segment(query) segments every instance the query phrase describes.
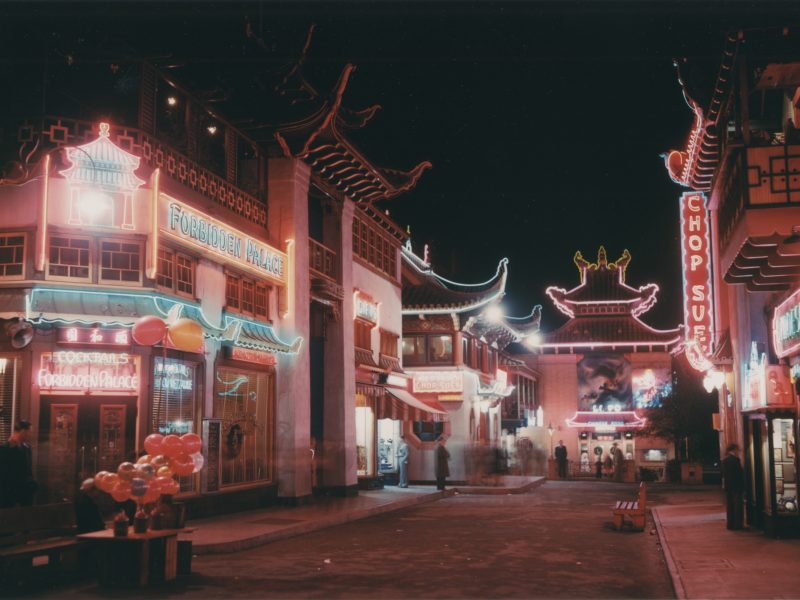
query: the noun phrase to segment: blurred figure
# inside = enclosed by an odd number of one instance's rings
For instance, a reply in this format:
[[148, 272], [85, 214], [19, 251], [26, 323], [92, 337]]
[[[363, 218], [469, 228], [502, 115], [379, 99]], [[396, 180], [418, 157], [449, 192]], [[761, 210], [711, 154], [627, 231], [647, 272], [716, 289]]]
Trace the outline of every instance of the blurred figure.
[[0, 447], [0, 508], [8, 508], [18, 505], [30, 507], [33, 503], [33, 498], [38, 486], [32, 475], [32, 453], [30, 443], [32, 436], [32, 424], [25, 420], [20, 420], [14, 427], [14, 432], [7, 442]]
[[400, 440], [397, 451], [397, 459], [399, 471], [399, 478], [398, 487], [403, 488], [408, 488], [408, 477], [407, 473], [409, 452], [409, 448], [403, 434], [400, 435]]
[[102, 493], [96, 487], [91, 479], [87, 479], [81, 486], [77, 494], [74, 505], [76, 524], [78, 533], [86, 533], [103, 530], [105, 529], [105, 523], [103, 519], [99, 505]]
[[437, 483], [437, 490], [445, 490], [446, 478], [450, 475], [449, 468], [449, 464], [450, 454], [445, 447], [445, 441], [444, 437], [439, 437], [435, 455], [435, 472]]
[[528, 437], [521, 437], [517, 443], [517, 454], [519, 462], [521, 475], [526, 476], [530, 473], [530, 466], [533, 450], [533, 443]]
[[567, 449], [562, 440], [559, 440], [558, 446], [555, 449], [555, 457], [558, 468], [558, 477], [562, 479], [566, 479], [567, 475], [568, 456]]
[[738, 530], [743, 528], [743, 508], [744, 474], [741, 462], [738, 456], [739, 448], [737, 444], [733, 443], [728, 446], [726, 450], [726, 456], [722, 462], [722, 471], [724, 487], [726, 494], [727, 522], [727, 528], [731, 530]]

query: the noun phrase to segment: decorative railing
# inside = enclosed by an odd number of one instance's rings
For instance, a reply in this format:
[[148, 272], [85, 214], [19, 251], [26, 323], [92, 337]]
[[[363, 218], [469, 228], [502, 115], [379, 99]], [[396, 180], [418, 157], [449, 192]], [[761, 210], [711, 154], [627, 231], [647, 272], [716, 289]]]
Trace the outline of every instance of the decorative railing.
[[338, 281], [338, 275], [336, 267], [336, 253], [332, 250], [314, 239], [309, 239], [309, 268], [316, 274], [331, 280], [332, 281]]
[[[125, 150], [140, 157], [147, 166], [159, 169], [182, 184], [250, 221], [265, 227], [267, 223], [266, 205], [256, 198], [152, 136], [136, 128], [112, 125], [109, 139]], [[45, 116], [36, 124], [32, 119], [18, 128], [18, 140], [28, 152], [34, 149], [41, 151], [53, 146], [57, 147], [79, 145], [94, 140], [97, 136], [97, 123], [64, 117]]]

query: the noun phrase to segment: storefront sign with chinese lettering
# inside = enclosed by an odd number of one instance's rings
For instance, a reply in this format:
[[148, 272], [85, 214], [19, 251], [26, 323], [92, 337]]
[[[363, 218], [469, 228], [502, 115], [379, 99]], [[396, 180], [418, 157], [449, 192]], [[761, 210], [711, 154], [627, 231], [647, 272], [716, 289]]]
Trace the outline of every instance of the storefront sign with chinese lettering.
[[413, 374], [413, 393], [442, 393], [463, 392], [463, 378], [461, 373], [457, 371], [443, 371], [439, 372], [421, 372]]
[[369, 297], [359, 292], [356, 292], [355, 297], [355, 316], [373, 323], [377, 323], [378, 317], [378, 304]]
[[40, 367], [36, 381], [41, 389], [68, 391], [128, 392], [137, 393], [139, 388], [138, 357], [125, 353], [113, 353], [69, 350], [42, 354]]
[[63, 327], [58, 329], [57, 340], [59, 344], [113, 345], [120, 346], [129, 346], [131, 342], [130, 330], [127, 328], [100, 328], [80, 327], [74, 326], [72, 327]]
[[800, 348], [800, 290], [798, 290], [774, 309], [772, 324], [774, 346], [777, 357], [782, 358], [797, 352]]
[[168, 196], [162, 195], [159, 205], [159, 230], [169, 237], [191, 245], [205, 254], [244, 269], [282, 285], [286, 285], [287, 275], [287, 255], [280, 251], [235, 229], [229, 225], [202, 213]]
[[686, 340], [692, 344], [694, 352], [687, 352], [687, 357], [695, 369], [702, 370], [708, 365], [703, 359], [709, 357], [712, 351], [713, 321], [709, 220], [705, 197], [702, 193], [692, 192], [682, 194], [680, 202], [682, 261], [684, 296], [684, 315]]

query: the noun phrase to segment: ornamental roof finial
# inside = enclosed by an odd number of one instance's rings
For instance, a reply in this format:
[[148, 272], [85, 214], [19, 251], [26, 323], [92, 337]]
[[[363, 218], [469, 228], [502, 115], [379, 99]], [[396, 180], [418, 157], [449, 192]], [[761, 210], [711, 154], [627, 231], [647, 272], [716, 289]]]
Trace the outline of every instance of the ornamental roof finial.
[[99, 125], [99, 136], [101, 137], [108, 138], [109, 136], [109, 124], [102, 121]]
[[603, 269], [607, 268], [607, 259], [605, 247], [601, 245], [598, 250], [597, 265], [598, 268]]

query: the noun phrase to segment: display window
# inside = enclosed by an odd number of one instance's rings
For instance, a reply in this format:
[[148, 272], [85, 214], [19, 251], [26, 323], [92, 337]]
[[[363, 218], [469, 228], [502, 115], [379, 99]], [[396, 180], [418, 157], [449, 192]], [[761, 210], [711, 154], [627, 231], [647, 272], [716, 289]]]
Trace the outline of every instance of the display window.
[[797, 474], [796, 441], [794, 431], [794, 418], [772, 418], [772, 426], [773, 470], [775, 483], [776, 509], [778, 513], [789, 514], [798, 514], [798, 504], [797, 493], [798, 487]]
[[384, 473], [395, 472], [398, 470], [397, 457], [397, 453], [402, 431], [402, 422], [398, 420], [388, 419], [380, 419], [378, 422], [378, 452], [379, 472]]
[[363, 394], [356, 394], [356, 405], [355, 409], [356, 429], [357, 471], [357, 476], [371, 476], [375, 475], [376, 450], [375, 445], [376, 422], [375, 417], [375, 400]]
[[213, 406], [214, 418], [221, 419], [223, 435], [222, 485], [226, 486], [269, 481], [273, 480], [274, 444], [273, 424], [274, 416], [274, 376], [271, 372], [243, 370], [231, 367], [219, 367], [216, 372]]

